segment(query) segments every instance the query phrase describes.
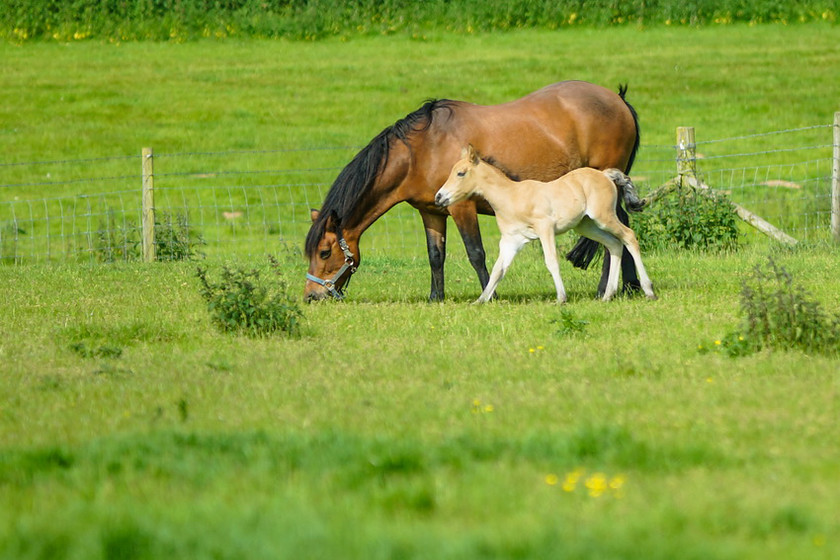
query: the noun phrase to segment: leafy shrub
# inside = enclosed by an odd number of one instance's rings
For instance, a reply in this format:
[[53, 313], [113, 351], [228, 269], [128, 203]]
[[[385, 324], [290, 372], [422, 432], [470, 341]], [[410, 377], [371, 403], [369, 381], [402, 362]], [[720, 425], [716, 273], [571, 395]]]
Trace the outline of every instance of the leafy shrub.
[[765, 348], [782, 350], [795, 349], [808, 353], [837, 354], [840, 349], [840, 316], [827, 314], [818, 302], [813, 300], [804, 288], [794, 284], [790, 273], [770, 258], [766, 267], [756, 266], [750, 276], [742, 282], [740, 309], [743, 319], [742, 328], [709, 345], [700, 347], [701, 351], [711, 348], [724, 352], [732, 357], [746, 355]]
[[93, 249], [94, 257], [99, 261], [109, 263], [120, 261], [139, 260], [141, 254], [139, 229], [135, 221], [127, 220], [121, 225], [117, 223], [116, 214], [113, 209], [109, 209], [105, 221], [101, 222], [93, 237]]
[[739, 243], [738, 219], [727, 196], [723, 194], [706, 191], [701, 192], [691, 188], [677, 188], [674, 192], [656, 201], [640, 213], [633, 216], [631, 226], [636, 233], [643, 251], [653, 249], [694, 249], [709, 250], [713, 249], [728, 250], [737, 248]]
[[0, 263], [5, 264], [19, 264], [22, 260], [21, 255], [18, 254], [18, 240], [20, 235], [24, 235], [27, 233], [13, 221], [5, 224], [0, 230]]
[[218, 1], [198, 0], [12, 0], [0, 3], [0, 36], [17, 41], [36, 39], [82, 40], [94, 37], [115, 40], [175, 40], [232, 36], [279, 37], [310, 40], [339, 35], [410, 33], [416, 35], [430, 29], [444, 29], [458, 32], [497, 31], [528, 28], [547, 29], [574, 26], [599, 26], [629, 24], [674, 24], [685, 25], [776, 22], [837, 21], [837, 7], [834, 0], [805, 0], [798, 2], [782, 2], [778, 0], [737, 0], [690, 2], [679, 0], [635, 0], [631, 2], [563, 0], [396, 0], [233, 0]]
[[[174, 214], [164, 211], [155, 213], [155, 237], [156, 261], [171, 261], [190, 260], [204, 256], [197, 248], [206, 244], [201, 234], [190, 225], [189, 216], [185, 213]], [[142, 259], [141, 229], [134, 220], [125, 220], [119, 224], [114, 210], [109, 208], [106, 218], [92, 234], [93, 257], [100, 262], [133, 261]]]
[[188, 215], [184, 213], [173, 214], [166, 212], [157, 212], [155, 219], [155, 237], [156, 259], [160, 261], [168, 261], [191, 260], [204, 254], [196, 249], [200, 246], [206, 244], [201, 234], [190, 225]]
[[579, 319], [572, 312], [567, 309], [563, 309], [560, 314], [560, 318], [551, 320], [551, 323], [558, 325], [558, 328], [556, 334], [563, 337], [570, 337], [578, 335], [584, 335], [589, 322], [585, 320]]
[[258, 269], [244, 270], [239, 268], [223, 267], [220, 282], [211, 282], [207, 276], [207, 269], [198, 266], [197, 275], [201, 285], [201, 294], [207, 303], [212, 322], [223, 332], [236, 332], [251, 336], [263, 336], [279, 333], [295, 336], [299, 335], [303, 314], [299, 303], [289, 296], [287, 286], [280, 276], [279, 263], [272, 257], [268, 257], [274, 274], [265, 279]]

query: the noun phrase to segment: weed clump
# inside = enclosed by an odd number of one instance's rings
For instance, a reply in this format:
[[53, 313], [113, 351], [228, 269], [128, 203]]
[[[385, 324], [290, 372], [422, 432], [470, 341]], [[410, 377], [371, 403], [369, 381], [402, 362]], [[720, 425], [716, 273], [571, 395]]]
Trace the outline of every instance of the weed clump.
[[562, 309], [559, 319], [554, 319], [549, 322], [558, 326], [556, 333], [558, 336], [565, 337], [584, 336], [586, 333], [586, 329], [590, 321], [579, 319], [572, 312], [567, 309]]
[[765, 348], [783, 350], [796, 349], [807, 353], [836, 355], [840, 349], [840, 316], [825, 312], [818, 301], [813, 300], [804, 288], [794, 284], [792, 275], [770, 257], [765, 268], [758, 264], [742, 284], [740, 303], [740, 311], [743, 318], [741, 328], [716, 341], [710, 345], [700, 345], [700, 350], [716, 349], [732, 357], [747, 355]]
[[674, 193], [658, 200], [655, 205], [634, 216], [632, 226], [638, 238], [643, 251], [654, 249], [666, 249], [733, 250], [738, 247], [739, 239], [737, 216], [731, 203], [725, 194], [710, 192], [701, 192], [692, 188], [677, 188]]
[[201, 287], [201, 294], [207, 303], [213, 324], [223, 332], [234, 332], [256, 337], [277, 334], [292, 336], [299, 336], [303, 314], [298, 302], [289, 295], [287, 285], [280, 275], [279, 264], [273, 257], [268, 256], [273, 273], [270, 277], [264, 277], [258, 269], [244, 270], [240, 268], [223, 267], [220, 280], [216, 283], [208, 279], [206, 268], [198, 267], [197, 274]]
[[[178, 261], [199, 259], [205, 255], [198, 248], [206, 244], [202, 235], [190, 222], [188, 213], [156, 212], [154, 228], [156, 260], [161, 261]], [[111, 263], [119, 261], [137, 261], [142, 259], [143, 251], [140, 236], [141, 229], [135, 221], [125, 219], [120, 223], [114, 210], [109, 208], [104, 221], [100, 222], [98, 229], [92, 233], [92, 247], [94, 257], [101, 262]]]

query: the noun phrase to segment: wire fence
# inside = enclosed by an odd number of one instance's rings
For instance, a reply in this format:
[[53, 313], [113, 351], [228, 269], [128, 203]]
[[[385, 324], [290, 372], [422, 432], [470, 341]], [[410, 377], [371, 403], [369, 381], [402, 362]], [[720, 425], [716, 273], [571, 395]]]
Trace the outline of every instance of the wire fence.
[[[310, 209], [319, 207], [337, 173], [360, 150], [358, 146], [268, 150], [155, 154], [154, 185], [157, 256], [161, 259], [197, 256], [229, 258], [287, 251], [300, 253], [310, 222]], [[0, 163], [0, 263], [57, 261], [112, 261], [142, 258], [142, 163], [139, 148], [138, 155], [54, 161]], [[833, 125], [820, 125], [716, 140], [697, 139], [697, 167], [705, 182], [801, 241], [830, 240]], [[364, 252], [395, 252], [416, 257], [425, 256], [425, 240], [420, 215], [403, 202], [380, 218], [361, 239]], [[632, 176], [643, 192], [663, 184], [676, 175], [675, 146], [642, 146]], [[481, 219], [486, 241], [491, 244], [496, 232], [491, 218]], [[744, 228], [748, 237], [757, 235]]]

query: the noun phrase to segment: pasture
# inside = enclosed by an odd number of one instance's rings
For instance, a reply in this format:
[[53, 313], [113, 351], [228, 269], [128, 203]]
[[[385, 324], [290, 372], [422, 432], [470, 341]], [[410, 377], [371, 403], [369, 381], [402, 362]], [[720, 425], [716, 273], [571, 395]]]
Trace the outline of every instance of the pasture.
[[[840, 549], [840, 452], [837, 448], [838, 364], [836, 357], [767, 350], [741, 359], [703, 351], [737, 326], [741, 279], [771, 255], [831, 313], [837, 313], [838, 248], [824, 242], [789, 249], [752, 236], [744, 248], [726, 253], [659, 251], [643, 255], [660, 300], [621, 297], [607, 304], [593, 299], [598, 274], [560, 265], [570, 303], [560, 308], [537, 247], [523, 250], [499, 289], [499, 300], [484, 306], [468, 306], [480, 290], [458, 241], [449, 246], [446, 302], [427, 304], [429, 270], [421, 247], [408, 252], [379, 250], [367, 254], [345, 301], [306, 305], [302, 337], [244, 338], [213, 330], [194, 275], [196, 263], [32, 264], [0, 267], [0, 553], [2, 558], [576, 558], [829, 559]], [[691, 124], [712, 138], [831, 122], [838, 97], [836, 27], [811, 24], [798, 26], [581, 29], [465, 36], [436, 32], [424, 38], [397, 36], [306, 43], [244, 40], [108, 45], [96, 43], [0, 45], [0, 146], [8, 163], [132, 154], [143, 144], [170, 152], [360, 145], [433, 95], [495, 104], [559, 79], [580, 78], [609, 86], [630, 82], [629, 99], [640, 112], [643, 146], [671, 145], [675, 126]], [[301, 292], [306, 265], [298, 251], [277, 249], [286, 279]], [[208, 257], [211, 268], [229, 260], [263, 268], [265, 258], [256, 252]], [[62, 195], [48, 187], [0, 190], [4, 199]], [[17, 166], [5, 166], [3, 184], [25, 182]]]

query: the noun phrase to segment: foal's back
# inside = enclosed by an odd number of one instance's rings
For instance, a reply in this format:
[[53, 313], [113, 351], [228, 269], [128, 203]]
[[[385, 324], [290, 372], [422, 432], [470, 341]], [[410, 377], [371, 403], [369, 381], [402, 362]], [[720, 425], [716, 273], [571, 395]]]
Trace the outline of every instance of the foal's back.
[[516, 195], [517, 203], [511, 206], [518, 211], [519, 216], [535, 224], [547, 219], [552, 222], [556, 231], [560, 233], [575, 227], [586, 216], [593, 217], [611, 209], [613, 213], [617, 200], [617, 189], [614, 183], [601, 171], [591, 168], [578, 168], [553, 181], [546, 183], [528, 180], [518, 183]]

